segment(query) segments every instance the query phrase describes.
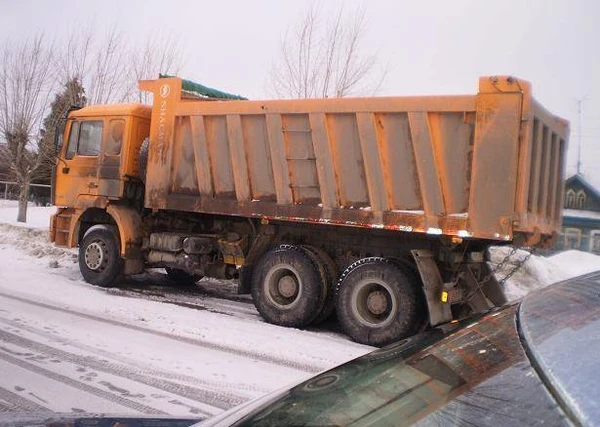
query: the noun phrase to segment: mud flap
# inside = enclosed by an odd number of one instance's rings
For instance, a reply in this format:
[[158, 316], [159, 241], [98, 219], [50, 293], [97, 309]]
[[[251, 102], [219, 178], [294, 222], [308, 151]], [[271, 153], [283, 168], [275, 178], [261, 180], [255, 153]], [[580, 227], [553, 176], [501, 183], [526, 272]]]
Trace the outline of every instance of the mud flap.
[[129, 275], [142, 273], [145, 269], [145, 266], [143, 261], [139, 259], [126, 259], [125, 261], [124, 272], [125, 275]]
[[[486, 296], [495, 306], [499, 306], [503, 305], [508, 302], [508, 301], [504, 293], [503, 287], [497, 280], [493, 274], [492, 274], [488, 280], [482, 285], [482, 291]], [[488, 264], [484, 262], [485, 269], [484, 269], [486, 277], [491, 271], [491, 270]]]
[[429, 321], [432, 326], [451, 321], [452, 317], [451, 307], [449, 303], [442, 301], [442, 293], [444, 286], [441, 276], [432, 252], [428, 250], [412, 250], [411, 252], [416, 263], [423, 285], [424, 292], [429, 313]]
[[[469, 296], [466, 301], [474, 313], [483, 312], [496, 306], [500, 306], [508, 302], [500, 284], [492, 274], [485, 282], [481, 284], [471, 269], [466, 265], [461, 275]], [[486, 263], [484, 272], [487, 277], [490, 272], [489, 268]]]

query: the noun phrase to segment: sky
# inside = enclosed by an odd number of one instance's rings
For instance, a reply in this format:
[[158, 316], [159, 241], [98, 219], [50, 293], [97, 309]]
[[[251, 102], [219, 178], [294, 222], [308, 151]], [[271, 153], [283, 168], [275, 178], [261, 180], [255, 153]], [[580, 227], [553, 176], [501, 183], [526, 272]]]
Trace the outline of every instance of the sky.
[[[531, 81], [535, 98], [553, 113], [572, 122], [567, 169], [568, 175], [576, 171], [578, 145], [581, 138], [582, 173], [600, 188], [600, 28], [600, 2], [593, 0], [506, 0], [502, 2], [475, 1], [330, 0], [321, 2], [321, 19], [326, 22], [342, 8], [348, 15], [362, 9], [366, 17], [361, 48], [366, 56], [376, 54], [381, 67], [388, 70], [378, 95], [387, 96], [460, 94], [476, 94], [479, 75], [512, 75]], [[150, 37], [172, 38], [183, 52], [184, 64], [179, 75], [207, 85], [255, 99], [268, 97], [267, 83], [270, 71], [279, 58], [281, 41], [287, 29], [296, 25], [313, 2], [308, 0], [283, 1], [279, 0], [163, 1], [139, 0], [68, 1], [0, 0], [3, 12], [0, 16], [0, 41], [20, 40], [43, 32], [60, 43], [71, 30], [91, 28], [101, 36], [116, 26], [134, 42]], [[578, 100], [582, 100], [581, 122], [578, 112]]]

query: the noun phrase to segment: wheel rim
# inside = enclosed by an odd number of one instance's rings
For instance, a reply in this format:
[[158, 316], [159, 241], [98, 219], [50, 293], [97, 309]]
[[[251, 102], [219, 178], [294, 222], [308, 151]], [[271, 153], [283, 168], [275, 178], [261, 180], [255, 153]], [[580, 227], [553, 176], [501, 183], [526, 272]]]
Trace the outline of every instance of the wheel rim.
[[107, 250], [106, 245], [102, 240], [97, 240], [90, 243], [86, 248], [84, 254], [85, 263], [87, 267], [91, 270], [96, 271], [100, 271], [106, 267], [107, 261]]
[[367, 279], [358, 284], [353, 292], [352, 299], [352, 310], [355, 317], [361, 324], [371, 327], [382, 327], [387, 325], [393, 321], [396, 316], [398, 309], [398, 303], [390, 286], [381, 280]]
[[279, 264], [271, 268], [265, 278], [263, 288], [265, 294], [270, 303], [281, 309], [290, 309], [301, 299], [303, 284], [298, 273], [294, 268], [287, 264]]

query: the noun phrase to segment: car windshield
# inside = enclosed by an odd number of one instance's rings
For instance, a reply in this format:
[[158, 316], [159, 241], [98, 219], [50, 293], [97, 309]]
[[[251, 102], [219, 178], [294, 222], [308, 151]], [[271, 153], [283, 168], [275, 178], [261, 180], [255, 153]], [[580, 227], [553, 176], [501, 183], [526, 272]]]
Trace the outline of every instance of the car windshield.
[[245, 426], [326, 425], [379, 426], [386, 425], [511, 425], [562, 424], [564, 419], [528, 363], [516, 333], [515, 320], [516, 305], [487, 315], [481, 321], [454, 325], [444, 332], [433, 331], [419, 339], [381, 349], [318, 376], [293, 388], [281, 398], [267, 406], [256, 411], [236, 424]]

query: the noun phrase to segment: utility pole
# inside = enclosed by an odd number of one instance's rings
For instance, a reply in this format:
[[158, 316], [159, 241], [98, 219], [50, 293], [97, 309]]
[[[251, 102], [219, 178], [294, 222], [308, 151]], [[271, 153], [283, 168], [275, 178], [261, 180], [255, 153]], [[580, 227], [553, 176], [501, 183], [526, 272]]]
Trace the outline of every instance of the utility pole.
[[578, 108], [578, 143], [577, 166], [577, 174], [579, 175], [581, 172], [581, 156], [582, 136], [581, 132], [582, 112], [582, 104], [584, 100], [583, 98], [577, 100]]

